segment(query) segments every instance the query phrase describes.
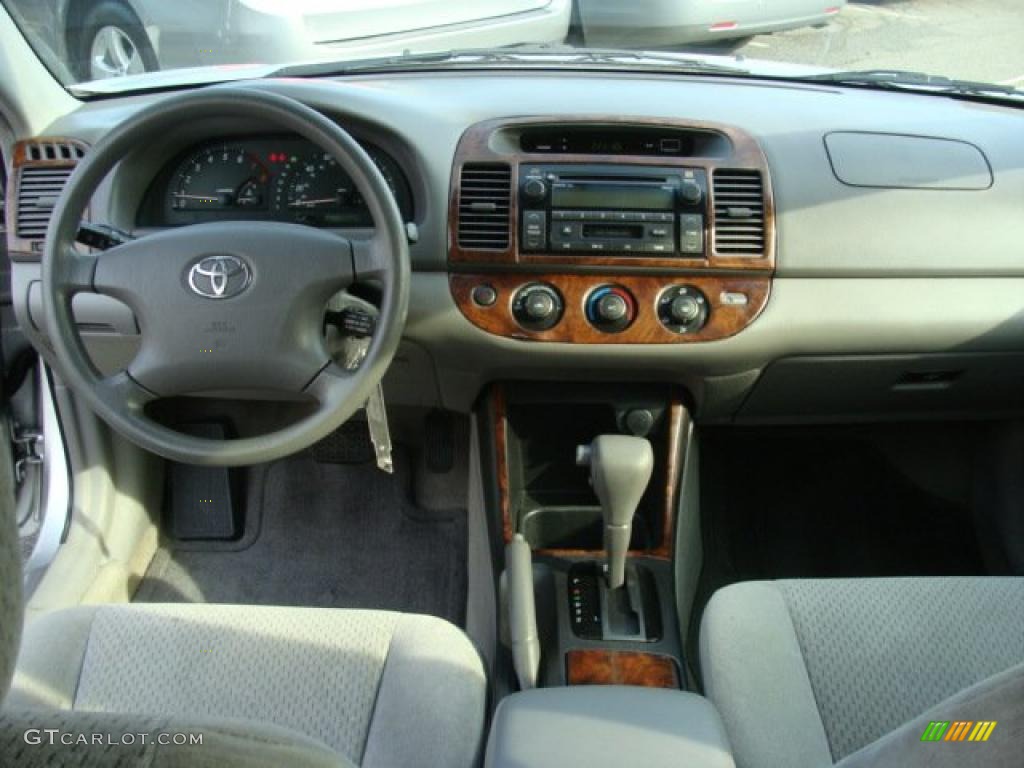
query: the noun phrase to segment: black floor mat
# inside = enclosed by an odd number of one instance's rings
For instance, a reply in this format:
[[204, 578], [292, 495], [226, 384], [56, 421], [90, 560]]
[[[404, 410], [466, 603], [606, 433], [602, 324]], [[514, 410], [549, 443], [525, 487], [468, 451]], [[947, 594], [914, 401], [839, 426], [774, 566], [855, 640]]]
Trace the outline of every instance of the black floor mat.
[[462, 624], [466, 594], [466, 511], [437, 512], [420, 510], [410, 501], [410, 464], [403, 451], [396, 451], [394, 477], [379, 471], [371, 464], [318, 463], [309, 452], [251, 470], [249, 520], [258, 520], [259, 529], [250, 545], [238, 551], [161, 546], [135, 596], [138, 602], [199, 602], [383, 609], [432, 614]]
[[[972, 522], [970, 502], [970, 429], [941, 431], [929, 428], [887, 426], [878, 428], [723, 428], [703, 430], [701, 444], [701, 506], [704, 564], [687, 640], [691, 660], [695, 658], [697, 630], [704, 605], [716, 589], [734, 582], [762, 579], [906, 576], [981, 575], [986, 573]], [[918, 479], [947, 492], [941, 496], [928, 491], [896, 466], [882, 446], [898, 444], [903, 455], [912, 457]]]
[[[928, 492], [898, 469], [878, 446], [878, 435], [863, 430], [791, 429], [709, 431], [702, 443], [702, 518], [710, 565], [728, 580], [875, 576], [966, 575], [985, 573], [972, 523], [969, 498], [944, 498]], [[917, 452], [927, 467], [927, 451], [940, 449], [923, 434]], [[936, 458], [932, 472], [942, 472], [949, 464]]]

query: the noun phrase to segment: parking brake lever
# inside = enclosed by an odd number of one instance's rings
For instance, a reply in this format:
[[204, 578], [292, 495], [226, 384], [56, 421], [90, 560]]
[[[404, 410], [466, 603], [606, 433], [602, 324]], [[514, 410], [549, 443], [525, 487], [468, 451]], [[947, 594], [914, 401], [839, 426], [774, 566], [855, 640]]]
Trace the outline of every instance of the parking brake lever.
[[522, 535], [517, 533], [506, 547], [506, 582], [509, 617], [509, 631], [514, 667], [521, 691], [537, 687], [541, 651], [537, 628], [532, 557], [530, 546]]

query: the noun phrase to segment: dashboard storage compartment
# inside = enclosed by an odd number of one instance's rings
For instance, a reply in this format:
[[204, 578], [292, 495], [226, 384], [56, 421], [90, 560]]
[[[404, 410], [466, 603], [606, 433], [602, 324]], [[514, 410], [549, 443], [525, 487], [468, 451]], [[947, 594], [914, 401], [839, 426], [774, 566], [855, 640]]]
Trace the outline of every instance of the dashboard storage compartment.
[[698, 695], [679, 691], [625, 686], [578, 687], [536, 689], [507, 696], [497, 707], [488, 741], [484, 768], [560, 768], [571, 765], [592, 768], [621, 768], [625, 766], [699, 766], [703, 768], [734, 768], [734, 762], [723, 725], [718, 712], [708, 700]]

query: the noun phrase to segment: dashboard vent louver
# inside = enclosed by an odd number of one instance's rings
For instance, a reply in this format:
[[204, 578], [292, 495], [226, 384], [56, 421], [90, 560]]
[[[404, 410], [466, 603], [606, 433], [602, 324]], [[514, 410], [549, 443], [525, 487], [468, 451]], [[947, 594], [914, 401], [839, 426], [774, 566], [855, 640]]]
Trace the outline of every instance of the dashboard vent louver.
[[16, 215], [16, 235], [21, 238], [30, 240], [44, 238], [56, 202], [73, 170], [73, 167], [24, 166], [19, 171]]
[[745, 257], [759, 257], [765, 253], [765, 208], [763, 182], [760, 170], [746, 170], [716, 169], [713, 173], [714, 216], [714, 249], [718, 254]]
[[479, 163], [462, 166], [458, 211], [458, 243], [461, 248], [470, 249], [505, 250], [510, 244], [511, 168], [505, 164], [486, 164]]
[[27, 142], [24, 149], [26, 160], [30, 162], [49, 161], [63, 161], [73, 163], [84, 157], [85, 151], [83, 146], [71, 142], [58, 140], [52, 141], [40, 140]]

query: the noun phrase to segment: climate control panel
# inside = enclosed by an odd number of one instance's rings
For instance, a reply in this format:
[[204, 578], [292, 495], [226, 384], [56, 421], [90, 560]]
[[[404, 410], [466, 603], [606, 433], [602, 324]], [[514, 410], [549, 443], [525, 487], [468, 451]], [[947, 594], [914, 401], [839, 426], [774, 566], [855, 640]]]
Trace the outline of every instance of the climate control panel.
[[526, 340], [577, 343], [683, 343], [707, 341], [729, 337], [753, 322], [767, 304], [771, 283], [770, 278], [751, 276], [717, 276], [593, 275], [580, 273], [540, 275], [532, 279], [522, 273], [453, 274], [449, 277], [451, 292], [462, 314], [477, 327], [498, 335]]

